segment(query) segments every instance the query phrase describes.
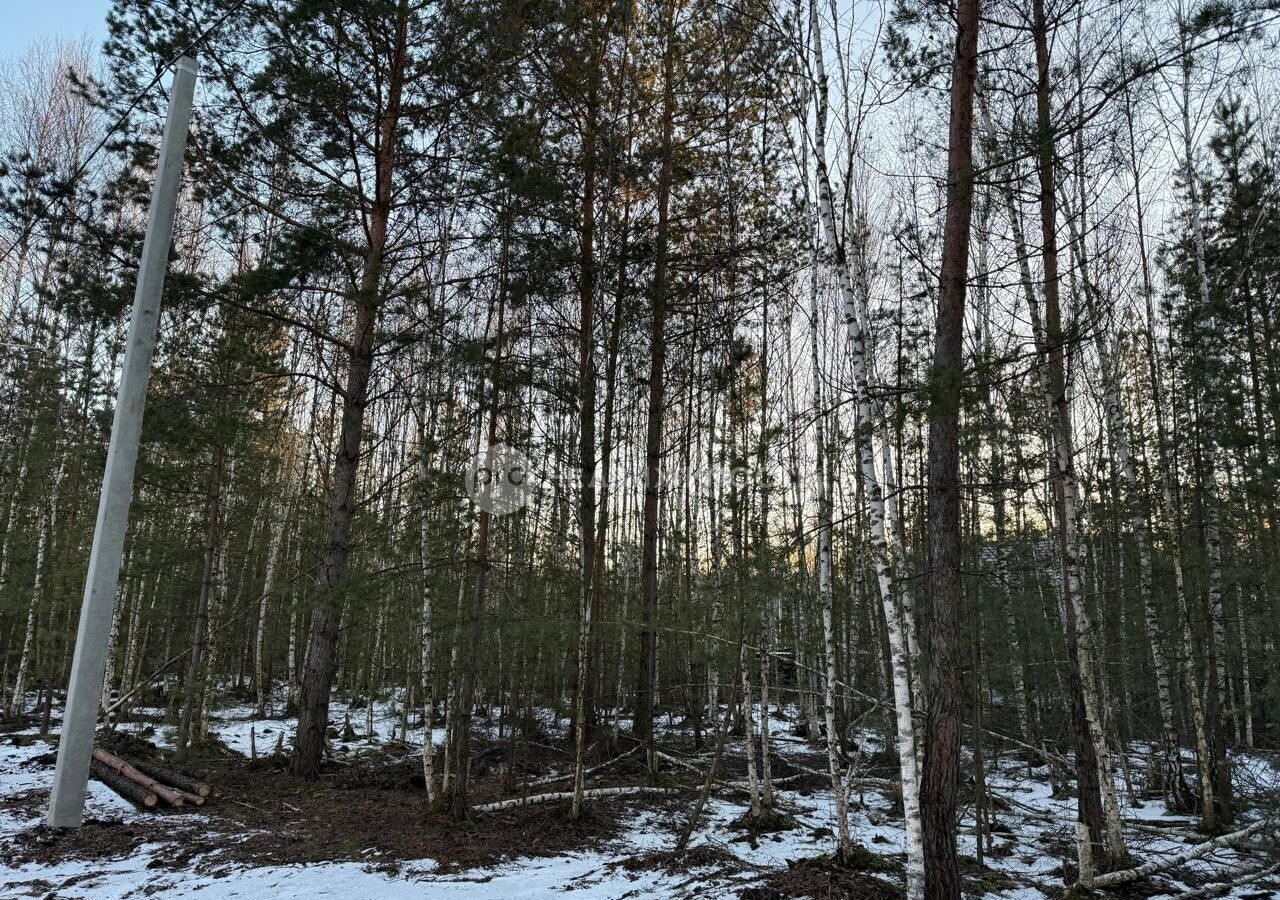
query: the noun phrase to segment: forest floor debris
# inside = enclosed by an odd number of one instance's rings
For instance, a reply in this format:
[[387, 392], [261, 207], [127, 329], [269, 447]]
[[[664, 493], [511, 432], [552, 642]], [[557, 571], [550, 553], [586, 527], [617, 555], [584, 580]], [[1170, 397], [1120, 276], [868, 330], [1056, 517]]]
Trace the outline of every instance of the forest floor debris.
[[[686, 794], [620, 796], [590, 804], [578, 822], [569, 822], [567, 802], [556, 802], [490, 812], [461, 825], [424, 808], [420, 746], [392, 738], [391, 714], [379, 709], [372, 734], [338, 742], [318, 784], [290, 777], [283, 758], [262, 751], [246, 760], [244, 735], [290, 729], [289, 720], [248, 721], [244, 709], [232, 709], [216, 715], [211, 739], [182, 770], [214, 785], [210, 804], [145, 813], [91, 781], [86, 826], [75, 832], [51, 832], [42, 823], [56, 744], [38, 738], [38, 724], [8, 732], [0, 750], [0, 896], [142, 897], [161, 889], [165, 896], [277, 896], [410, 897], [429, 887], [434, 900], [559, 896], [589, 900], [776, 900], [805, 897], [862, 900], [899, 897], [903, 847], [900, 813], [891, 791], [869, 786], [853, 794], [852, 829], [862, 848], [861, 862], [842, 867], [830, 859], [834, 841], [830, 789], [808, 771], [826, 764], [822, 752], [796, 737], [776, 740], [775, 776], [805, 775], [777, 790], [776, 827], [753, 827], [744, 813], [749, 795], [735, 783], [746, 769], [740, 741], [729, 743], [723, 783], [712, 798], [688, 852], [671, 852], [687, 811], [694, 776], [677, 765], [663, 766], [669, 784], [691, 786]], [[1054, 796], [1043, 769], [1030, 771], [1019, 757], [993, 759], [988, 786], [1013, 802], [980, 868], [971, 831], [961, 827], [962, 869], [967, 895], [1022, 900], [1059, 895], [1072, 869], [1070, 834], [1074, 800]], [[572, 758], [554, 726], [543, 743], [510, 745], [482, 727], [476, 734], [477, 774], [472, 786], [474, 804], [549, 790], [536, 782], [563, 773]], [[1228, 850], [1114, 892], [1123, 897], [1167, 896], [1224, 879], [1231, 871], [1267, 863], [1243, 850]], [[1131, 847], [1138, 859], [1172, 858], [1193, 839], [1188, 817], [1170, 816], [1158, 800], [1125, 810], [1135, 825]], [[162, 721], [124, 724], [101, 743], [111, 751], [145, 764], [173, 765]], [[645, 781], [640, 754], [631, 754], [603, 770], [590, 787], [638, 785]], [[1253, 789], [1280, 790], [1280, 773], [1261, 754], [1241, 760], [1240, 775]], [[675, 726], [664, 734], [664, 752], [699, 769], [708, 761]], [[893, 761], [881, 761], [870, 735], [858, 769], [878, 785]], [[1240, 899], [1280, 889], [1280, 879], [1271, 876], [1239, 886], [1225, 896]], [[1188, 828], [1185, 835], [1135, 827], [1154, 822]]]

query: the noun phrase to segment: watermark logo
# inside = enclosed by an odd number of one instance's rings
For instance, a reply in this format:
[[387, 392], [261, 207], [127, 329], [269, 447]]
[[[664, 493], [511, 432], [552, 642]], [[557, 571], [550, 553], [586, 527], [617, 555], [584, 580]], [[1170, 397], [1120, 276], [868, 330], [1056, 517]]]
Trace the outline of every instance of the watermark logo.
[[482, 449], [470, 458], [464, 481], [467, 493], [479, 508], [495, 515], [505, 515], [516, 512], [527, 505], [538, 491], [540, 480], [527, 456], [520, 451], [505, 444], [496, 444], [490, 448]]

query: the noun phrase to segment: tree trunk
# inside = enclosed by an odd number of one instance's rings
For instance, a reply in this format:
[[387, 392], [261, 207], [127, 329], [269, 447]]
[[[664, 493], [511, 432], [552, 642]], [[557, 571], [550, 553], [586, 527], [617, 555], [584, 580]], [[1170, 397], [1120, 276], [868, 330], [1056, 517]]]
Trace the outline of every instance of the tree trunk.
[[603, 43], [599, 10], [593, 10], [590, 31], [591, 70], [582, 148], [584, 172], [580, 210], [579, 249], [579, 439], [579, 518], [580, 554], [579, 619], [573, 730], [575, 749], [575, 778], [570, 818], [576, 820], [581, 812], [588, 724], [595, 711], [588, 709], [590, 662], [596, 582], [594, 571], [597, 561], [596, 534], [596, 416], [597, 372], [594, 348], [594, 329], [596, 282], [595, 245], [596, 189], [596, 135], [599, 104], [599, 78], [602, 65], [598, 48]]
[[354, 297], [355, 321], [348, 352], [347, 380], [343, 394], [339, 443], [334, 461], [332, 490], [326, 535], [317, 578], [317, 600], [313, 609], [309, 647], [301, 685], [299, 716], [291, 767], [292, 774], [308, 780], [318, 779], [328, 724], [328, 707], [337, 666], [337, 642], [352, 526], [357, 505], [356, 492], [370, 382], [373, 368], [375, 332], [381, 300], [383, 257], [393, 205], [393, 178], [407, 54], [408, 8], [403, 2], [398, 9], [393, 53], [388, 63], [387, 103], [380, 116], [375, 167], [375, 195], [369, 210], [368, 246], [358, 289]]
[[276, 574], [287, 512], [282, 509], [279, 517], [273, 522], [261, 595], [259, 604], [254, 653], [255, 672], [256, 712], [257, 717], [261, 718], [265, 715], [269, 691], [265, 660], [265, 639], [269, 602], [274, 592]]
[[221, 443], [214, 450], [204, 516], [205, 541], [202, 579], [194, 619], [191, 647], [184, 682], [184, 699], [176, 742], [178, 754], [183, 755], [195, 736], [192, 730], [199, 711], [197, 705], [202, 696], [200, 687], [205, 658], [211, 599], [216, 573], [216, 565], [221, 537], [222, 496], [227, 450]]
[[[1078, 498], [1069, 401], [1066, 386], [1059, 291], [1056, 178], [1054, 168], [1055, 136], [1051, 119], [1049, 33], [1043, 0], [1033, 0], [1033, 31], [1037, 68], [1037, 118], [1039, 197], [1044, 275], [1044, 317], [1041, 353], [1046, 363], [1041, 369], [1053, 436], [1052, 477], [1062, 571], [1062, 596], [1068, 657], [1072, 670], [1072, 683], [1080, 682], [1074, 699], [1080, 820], [1087, 824], [1093, 845], [1092, 861], [1105, 867], [1124, 858], [1118, 808], [1109, 769], [1107, 744], [1102, 729], [1099, 688], [1090, 647], [1092, 630], [1084, 606], [1079, 577]], [[1103, 821], [1099, 790], [1106, 806], [1106, 837], [1102, 835]]]
[[961, 711], [959, 611], [961, 602], [959, 496], [959, 411], [963, 374], [963, 325], [973, 198], [973, 107], [978, 58], [979, 0], [959, 0], [950, 92], [946, 203], [933, 362], [930, 377], [928, 484], [930, 624], [930, 668], [923, 781], [923, 895], [933, 900], [955, 900], [961, 893], [955, 842], [955, 807], [959, 770]]
[[674, 0], [667, 0], [663, 6], [664, 45], [662, 58], [663, 86], [661, 121], [660, 165], [657, 189], [657, 228], [656, 232], [645, 454], [645, 481], [642, 528], [641, 591], [643, 603], [638, 696], [634, 727], [635, 737], [648, 745], [647, 766], [651, 776], [656, 773], [657, 761], [653, 727], [657, 678], [657, 635], [659, 506], [665, 397], [666, 323], [669, 287], [668, 282], [671, 195], [673, 179], [673, 141], [675, 106], [675, 18]]

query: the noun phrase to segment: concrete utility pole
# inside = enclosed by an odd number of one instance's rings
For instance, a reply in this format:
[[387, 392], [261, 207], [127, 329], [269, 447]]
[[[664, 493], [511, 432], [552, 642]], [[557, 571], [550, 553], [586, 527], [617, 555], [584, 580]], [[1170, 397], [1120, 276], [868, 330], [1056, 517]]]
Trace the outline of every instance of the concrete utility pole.
[[50, 827], [79, 827], [81, 823], [97, 718], [101, 698], [108, 642], [128, 520], [144, 408], [154, 349], [162, 290], [166, 274], [185, 147], [197, 73], [197, 62], [185, 55], [176, 64], [136, 288], [80, 618], [47, 821]]

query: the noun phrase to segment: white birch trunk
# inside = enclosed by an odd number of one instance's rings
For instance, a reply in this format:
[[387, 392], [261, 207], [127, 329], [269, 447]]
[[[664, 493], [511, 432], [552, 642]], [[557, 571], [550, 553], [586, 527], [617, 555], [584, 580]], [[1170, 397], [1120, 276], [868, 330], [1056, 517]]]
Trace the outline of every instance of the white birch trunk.
[[[21, 716], [25, 709], [25, 699], [26, 679], [34, 643], [38, 603], [38, 593], [34, 590], [29, 604], [24, 635], [24, 640], [12, 696], [10, 700], [9, 715], [13, 717]], [[38, 550], [37, 565], [41, 558]]]
[[[908, 666], [908, 680], [911, 688], [912, 708], [917, 723], [921, 723], [925, 714], [924, 698], [920, 651], [915, 613], [914, 592], [911, 587], [895, 582], [897, 593], [897, 608], [906, 642]], [[898, 487], [895, 481], [892, 443], [882, 415], [882, 434], [881, 461], [884, 483], [884, 498], [885, 504], [884, 529], [890, 548], [890, 555], [894, 565], [898, 565], [905, 557], [905, 551], [899, 536], [900, 517]], [[923, 741], [919, 741], [916, 748], [918, 770], [923, 766]]]
[[1171, 857], [1160, 858], [1136, 867], [1107, 873], [1093, 878], [1092, 887], [1110, 887], [1133, 881], [1175, 868], [1193, 860], [1207, 855], [1217, 849], [1237, 845], [1249, 837], [1275, 825], [1274, 821], [1264, 818], [1243, 829], [1195, 845]]
[[1164, 651], [1154, 588], [1151, 537], [1142, 502], [1129, 441], [1129, 431], [1124, 412], [1118, 373], [1112, 362], [1107, 331], [1091, 279], [1081, 231], [1075, 216], [1068, 215], [1067, 219], [1073, 243], [1079, 248], [1078, 255], [1086, 302], [1096, 321], [1096, 343], [1103, 382], [1106, 423], [1121, 477], [1125, 485], [1127, 510], [1138, 553], [1139, 571], [1139, 591], [1143, 600], [1145, 629], [1152, 655], [1156, 678], [1157, 699], [1161, 723], [1165, 796], [1178, 801], [1182, 776], [1172, 699], [1170, 668]]
[[[128, 546], [125, 551], [122, 569], [124, 575], [119, 582], [108, 636], [103, 683], [100, 701], [100, 710], [104, 715], [111, 706], [112, 687], [116, 677], [116, 646], [118, 642], [120, 625], [125, 612], [125, 607], [131, 595], [126, 586], [130, 583], [127, 573], [132, 552], [132, 546]], [[134, 595], [133, 599], [136, 606], [140, 598]], [[133, 593], [140, 595], [140, 590]]]
[[11, 716], [21, 715], [24, 710], [26, 682], [34, 651], [34, 642], [39, 608], [45, 585], [44, 569], [52, 538], [52, 532], [56, 524], [60, 490], [65, 470], [65, 455], [54, 477], [52, 492], [48, 505], [41, 512], [38, 529], [34, 580], [24, 634], [24, 640], [9, 710]]
[[[1026, 686], [1025, 664], [1019, 636], [1020, 629], [1012, 599], [1012, 584], [1008, 563], [1008, 551], [1005, 545], [1005, 527], [1004, 460], [1001, 436], [998, 432], [992, 436], [990, 448], [992, 479], [993, 505], [1001, 513], [993, 515], [994, 556], [992, 570], [994, 587], [1000, 601], [1000, 608], [1006, 625], [1010, 656], [1016, 661], [1011, 668], [1020, 732], [1024, 742], [1033, 743]], [[990, 358], [994, 358], [989, 320], [988, 276], [990, 271], [989, 256], [990, 202], [980, 205], [978, 245], [978, 269], [981, 274], [978, 284], [979, 319], [986, 324], [984, 350]], [[992, 392], [988, 388], [984, 403], [989, 423], [995, 425], [999, 420]], [[981, 110], [986, 113], [985, 104]]]
[[[455, 710], [455, 700], [457, 693], [459, 642], [457, 632], [466, 593], [467, 580], [463, 577], [459, 582], [457, 609], [460, 613], [455, 619], [455, 634], [450, 651], [450, 663], [446, 699], [446, 730], [444, 744], [444, 754], [441, 790], [447, 796], [452, 788], [453, 768], [454, 762], [450, 751], [453, 745], [453, 732], [458, 725]], [[470, 553], [470, 539], [468, 539], [467, 552]], [[468, 761], [460, 761], [464, 766]]]
[[[1068, 410], [1056, 411], [1047, 363], [1048, 351], [1039, 305], [1036, 299], [1020, 217], [1010, 184], [1002, 185], [1003, 199], [1010, 218], [1020, 273], [1032, 326], [1033, 337], [1040, 363], [1037, 368], [1054, 464], [1062, 485], [1063, 503], [1063, 571], [1059, 607], [1064, 623], [1068, 605], [1074, 610], [1074, 623], [1079, 645], [1079, 668], [1087, 724], [1096, 757], [1106, 825], [1105, 841], [1108, 853], [1117, 859], [1124, 855], [1119, 808], [1111, 773], [1109, 752], [1101, 724], [1098, 682], [1093, 663], [1092, 627], [1082, 601], [1079, 570], [1078, 487], [1074, 472], [1074, 449]], [[990, 129], [988, 110], [984, 107], [982, 112]], [[1067, 605], [1067, 596], [1074, 602]]]
[[753, 819], [759, 818], [762, 811], [759, 784], [756, 765], [755, 750], [754, 709], [750, 684], [749, 669], [747, 662], [747, 651], [745, 642], [739, 642], [739, 665], [743, 695], [745, 753], [747, 770], [747, 779], [750, 797], [750, 814]]
[[297, 654], [298, 638], [298, 600], [296, 592], [291, 592], [290, 601], [290, 609], [289, 630], [286, 662], [288, 669], [288, 688], [287, 707], [292, 710], [296, 710], [298, 706], [300, 686], [298, 676]]
[[[771, 739], [770, 709], [771, 701], [770, 674], [770, 652], [772, 645], [772, 617], [770, 603], [766, 600], [764, 611], [765, 619], [762, 630], [762, 647], [759, 655], [761, 695], [761, 721], [760, 725], [761, 747], [760, 771], [761, 775], [761, 802], [765, 808], [772, 808], [774, 803], [770, 745]], [[1247, 674], [1247, 660], [1244, 668]]]
[[264, 650], [269, 601], [274, 591], [274, 585], [286, 515], [280, 517], [273, 525], [258, 612], [254, 657], [255, 665], [255, 684], [257, 704], [257, 714], [260, 718], [265, 714], [267, 695], [267, 681]]
[[[424, 732], [422, 758], [424, 783], [429, 804], [436, 805], [438, 797], [435, 783], [434, 760], [433, 724], [435, 706], [433, 659], [433, 595], [429, 575], [429, 530], [428, 521], [424, 510], [420, 530], [420, 561], [422, 578], [420, 623], [421, 631], [420, 658], [420, 674], [421, 706]], [[424, 450], [420, 447], [420, 472], [425, 482], [427, 464]]]
[[[0, 541], [0, 590], [6, 585], [11, 564], [11, 537], [17, 531], [15, 517], [19, 492], [15, 490], [10, 496], [5, 520], [7, 527]], [[26, 483], [29, 469], [29, 453], [24, 453], [15, 483], [20, 486]], [[28, 440], [30, 434], [28, 429]]]
[[1237, 584], [1236, 624], [1240, 639], [1241, 678], [1244, 726], [1245, 732], [1245, 745], [1250, 749], [1254, 749], [1253, 712], [1248, 633], [1245, 626], [1243, 590]]
[[[1198, 288], [1202, 307], [1207, 310], [1210, 305], [1210, 292], [1207, 273], [1206, 250], [1202, 221], [1202, 211], [1197, 182], [1190, 111], [1192, 101], [1190, 78], [1192, 61], [1189, 54], [1184, 57], [1182, 65], [1182, 86], [1181, 111], [1183, 130], [1183, 162]], [[1197, 743], [1203, 807], [1202, 820], [1205, 827], [1210, 830], [1217, 826], [1212, 771], [1214, 763], [1210, 756], [1204, 712], [1204, 704], [1198, 679], [1194, 673], [1189, 610], [1186, 605], [1185, 590], [1180, 590], [1184, 627], [1184, 650], [1188, 693], [1193, 695], [1193, 715], [1196, 719]], [[1166, 484], [1168, 502], [1172, 505], [1173, 495], [1172, 486]], [[1181, 28], [1183, 48], [1186, 52], [1187, 29]]]
[[[883, 494], [876, 473], [872, 435], [874, 426], [869, 391], [865, 333], [859, 321], [859, 303], [834, 220], [832, 192], [825, 157], [826, 82], [819, 23], [815, 5], [810, 7], [814, 46], [814, 67], [818, 84], [815, 154], [818, 180], [819, 217], [829, 245], [834, 252], [836, 277], [841, 293], [855, 387], [857, 417], [856, 428], [865, 437], [857, 442], [870, 527], [870, 540], [887, 627], [891, 658], [907, 853], [906, 876], [908, 900], [917, 900], [924, 896], [924, 858], [914, 720], [909, 675], [909, 660], [895, 598], [894, 582], [885, 535]], [[824, 623], [829, 631], [829, 600], [824, 603]], [[866, 284], [865, 270], [859, 266], [859, 283]], [[834, 668], [832, 659], [828, 659], [829, 671]]]
[[[1107, 853], [1114, 860], [1125, 856], [1119, 807], [1110, 762], [1110, 754], [1102, 724], [1099, 682], [1094, 666], [1093, 626], [1084, 607], [1080, 578], [1079, 526], [1078, 520], [1079, 490], [1074, 471], [1074, 443], [1065, 411], [1060, 414], [1048, 413], [1052, 450], [1063, 493], [1063, 574], [1061, 611], [1065, 618], [1068, 607], [1073, 611], [1079, 649], [1078, 659], [1086, 719], [1096, 758], [1105, 819], [1105, 838]], [[1033, 300], [1029, 310], [1038, 350], [1042, 360], [1047, 359], [1046, 342], [1038, 305]], [[1042, 363], [1039, 367], [1041, 386], [1047, 410], [1053, 410], [1053, 393], [1049, 383], [1048, 366]]]
[[151, 579], [151, 586], [148, 592], [145, 579], [132, 608], [121, 680], [122, 695], [132, 690], [136, 682], [141, 639], [141, 620], [143, 606], [148, 596], [154, 597], [158, 575]]
[[835, 703], [835, 686], [837, 681], [832, 588], [832, 521], [831, 502], [827, 492], [824, 412], [822, 407], [821, 376], [818, 342], [819, 311], [817, 293], [817, 267], [815, 258], [811, 281], [811, 341], [814, 384], [814, 403], [816, 434], [816, 457], [818, 524], [817, 551], [817, 584], [823, 631], [823, 656], [824, 662], [823, 701], [829, 771], [837, 820], [838, 852], [841, 858], [846, 858], [851, 850], [847, 811], [847, 795], [843, 788], [838, 734], [836, 728]]
[[1225, 689], [1227, 682], [1225, 658], [1226, 635], [1225, 637], [1220, 515], [1216, 479], [1216, 452], [1210, 448], [1206, 490], [1205, 525], [1204, 530], [1207, 555], [1209, 564], [1207, 597], [1209, 610], [1209, 636], [1213, 653], [1219, 714], [1223, 716], [1228, 708], [1228, 700]]
[[1170, 534], [1169, 538], [1174, 565], [1176, 602], [1181, 623], [1181, 653], [1183, 684], [1190, 706], [1195, 737], [1202, 809], [1202, 820], [1206, 828], [1214, 826], [1214, 797], [1211, 754], [1209, 750], [1203, 698], [1198, 678], [1195, 673], [1194, 650], [1189, 605], [1187, 599], [1179, 529], [1177, 525], [1173, 486], [1173, 476], [1166, 463], [1162, 495]]
[[216, 587], [210, 601], [208, 625], [200, 706], [199, 735], [201, 740], [207, 740], [209, 736], [209, 724], [217, 678], [216, 659], [220, 649], [220, 616], [226, 605], [226, 592], [227, 584], [224, 547], [218, 547], [215, 568]]
[[[590, 583], [584, 583], [579, 593], [580, 609], [577, 649], [577, 674], [574, 705], [575, 771], [571, 808], [571, 819], [577, 820], [581, 812], [584, 795], [586, 744], [586, 701], [592, 619], [592, 609]], [[594, 522], [586, 526], [594, 528]]]

